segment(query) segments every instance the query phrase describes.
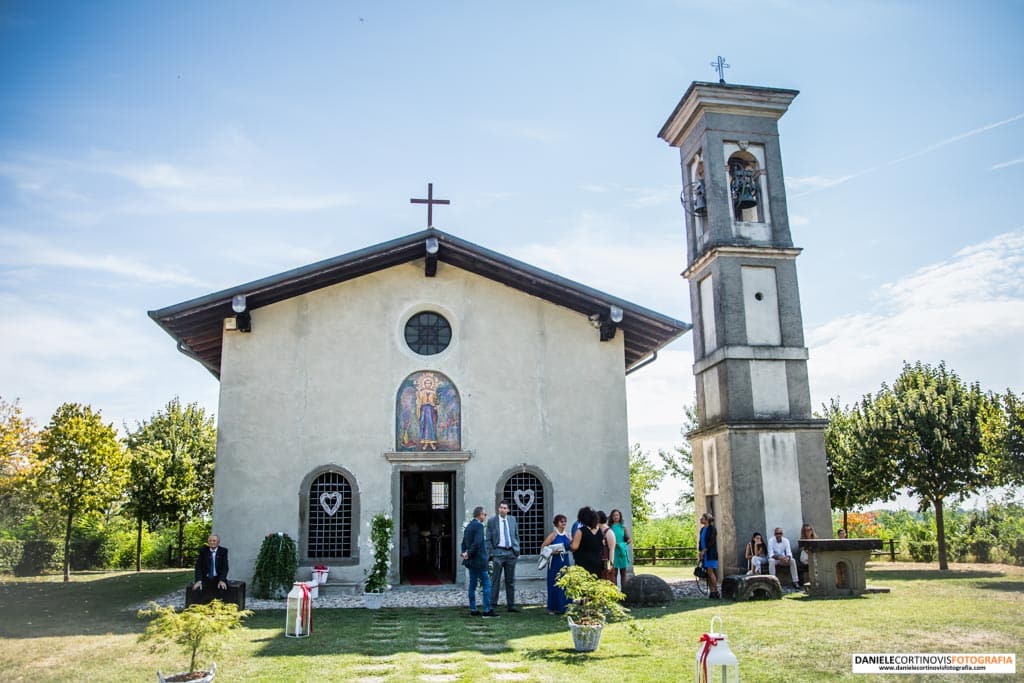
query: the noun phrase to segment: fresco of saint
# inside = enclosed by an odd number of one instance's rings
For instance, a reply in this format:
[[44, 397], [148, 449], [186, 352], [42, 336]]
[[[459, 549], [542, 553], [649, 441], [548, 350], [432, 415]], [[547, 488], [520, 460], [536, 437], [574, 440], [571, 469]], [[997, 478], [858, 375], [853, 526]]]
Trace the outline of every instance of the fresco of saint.
[[453, 383], [443, 374], [431, 371], [421, 371], [412, 374], [404, 380], [398, 391], [396, 399], [396, 451], [461, 451], [460, 397]]

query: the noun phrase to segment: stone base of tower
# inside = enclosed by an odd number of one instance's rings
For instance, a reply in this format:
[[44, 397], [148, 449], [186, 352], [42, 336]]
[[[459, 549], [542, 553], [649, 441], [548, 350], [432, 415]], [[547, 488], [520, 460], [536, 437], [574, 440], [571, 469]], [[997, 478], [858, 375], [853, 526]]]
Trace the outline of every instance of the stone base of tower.
[[721, 572], [746, 571], [745, 548], [754, 532], [760, 532], [767, 541], [775, 527], [781, 527], [795, 554], [802, 523], [812, 524], [819, 538], [832, 538], [831, 513], [824, 445], [825, 420], [774, 420], [767, 422], [755, 421], [713, 425], [690, 433], [693, 454], [695, 507], [698, 515], [711, 511], [717, 528]]

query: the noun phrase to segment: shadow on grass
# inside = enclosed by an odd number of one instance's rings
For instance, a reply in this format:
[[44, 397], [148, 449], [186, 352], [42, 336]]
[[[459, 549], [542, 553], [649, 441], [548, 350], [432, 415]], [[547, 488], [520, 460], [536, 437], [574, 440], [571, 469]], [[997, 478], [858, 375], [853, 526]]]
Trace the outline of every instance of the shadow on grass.
[[872, 569], [867, 572], [867, 578], [874, 580], [886, 580], [884, 579], [909, 581], [932, 580], [953, 580], [972, 579], [995, 578], [1004, 577], [1005, 573], [997, 571], [970, 570], [964, 571], [943, 571], [936, 569], [923, 570], [919, 569], [909, 570], [884, 570]]
[[980, 589], [1007, 592], [1024, 592], [1024, 581], [987, 581], [985, 582], [976, 584], [976, 588]]
[[72, 574], [72, 582], [66, 583], [49, 576], [31, 580], [22, 578], [0, 582], [0, 612], [5, 616], [0, 621], [0, 638], [21, 638], [136, 633], [144, 630], [145, 622], [137, 619], [135, 611], [125, 608], [166, 594], [185, 585], [191, 570], [174, 571], [126, 572], [98, 578], [96, 572]]
[[[407, 608], [373, 611], [354, 609], [314, 611], [312, 636], [300, 639], [284, 637], [285, 612], [281, 610], [258, 612], [243, 623], [259, 657], [304, 657], [328, 651], [333, 654], [384, 657], [406, 653], [458, 657], [463, 653], [477, 652], [486, 655], [499, 655], [513, 652], [525, 658], [579, 664], [595, 657], [562, 645], [572, 641], [565, 617], [548, 616], [542, 607], [527, 607], [518, 615], [503, 615], [493, 621], [469, 617], [464, 608]], [[641, 624], [673, 615], [718, 607], [722, 603], [689, 599], [676, 601], [665, 607], [634, 608], [631, 613]], [[565, 638], [554, 647], [524, 647], [521, 640], [547, 636]], [[626, 629], [624, 624], [611, 624], [609, 628]], [[621, 658], [638, 654], [609, 655]], [[269, 637], [266, 629], [274, 631]]]

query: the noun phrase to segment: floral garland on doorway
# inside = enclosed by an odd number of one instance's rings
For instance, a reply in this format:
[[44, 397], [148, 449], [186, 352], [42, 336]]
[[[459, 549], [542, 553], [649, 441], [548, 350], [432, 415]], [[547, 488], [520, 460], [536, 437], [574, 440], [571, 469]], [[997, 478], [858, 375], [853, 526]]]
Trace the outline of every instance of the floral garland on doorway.
[[384, 513], [377, 513], [370, 522], [370, 536], [369, 545], [373, 559], [373, 565], [369, 571], [365, 582], [364, 591], [368, 593], [381, 593], [391, 588], [387, 581], [391, 565], [391, 555], [394, 546], [392, 540], [394, 525], [391, 516]]

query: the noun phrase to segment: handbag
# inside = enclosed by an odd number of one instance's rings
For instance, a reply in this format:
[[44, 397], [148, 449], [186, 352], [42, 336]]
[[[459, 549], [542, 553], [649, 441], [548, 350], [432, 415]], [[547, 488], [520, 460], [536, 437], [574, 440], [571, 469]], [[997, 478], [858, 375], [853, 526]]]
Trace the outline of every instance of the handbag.
[[699, 579], [705, 579], [708, 575], [708, 571], [703, 565], [699, 565], [695, 567], [695, 568], [693, 573], [695, 577]]

